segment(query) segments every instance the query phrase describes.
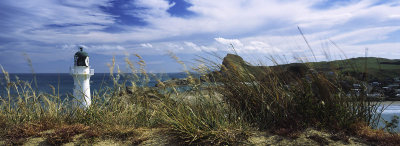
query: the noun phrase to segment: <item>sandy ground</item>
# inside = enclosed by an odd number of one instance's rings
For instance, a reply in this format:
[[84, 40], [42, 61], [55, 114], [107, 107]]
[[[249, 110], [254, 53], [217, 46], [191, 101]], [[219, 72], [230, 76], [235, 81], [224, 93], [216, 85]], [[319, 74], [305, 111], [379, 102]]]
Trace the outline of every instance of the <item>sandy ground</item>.
[[[312, 129], [307, 129], [296, 136], [292, 138], [281, 136], [267, 132], [260, 132], [258, 131], [250, 132], [250, 135], [248, 139], [243, 145], [254, 145], [258, 146], [271, 145], [280, 145], [284, 146], [289, 145], [330, 145], [334, 146], [341, 145], [370, 145], [357, 138], [353, 137], [348, 137], [339, 139], [334, 137], [331, 133], [316, 130]], [[132, 141], [120, 141], [108, 139], [95, 140], [95, 143], [88, 143], [82, 138], [82, 134], [75, 136], [73, 141], [62, 145], [64, 146], [85, 145], [103, 146], [136, 145], [150, 146], [169, 145], [180, 145], [173, 142], [165, 133], [165, 129], [154, 128], [156, 129], [141, 129], [142, 135], [138, 138], [143, 140], [136, 143], [132, 143]], [[33, 138], [29, 138], [23, 146], [47, 146], [49, 145], [43, 137], [37, 137]], [[0, 141], [0, 145], [5, 145], [4, 141]]]
[[[88, 141], [90, 140], [82, 138], [84, 134], [79, 134], [74, 136], [73, 141], [63, 144], [61, 145], [66, 146], [86, 145], [103, 146], [116, 146], [145, 145], [156, 145], [154, 146], [163, 145], [173, 145], [173, 143], [170, 143], [169, 137], [165, 134], [165, 128], [155, 128], [153, 129], [137, 129], [140, 133], [140, 135], [130, 138], [128, 139], [130, 140], [121, 141], [114, 139], [101, 139], [99, 138], [94, 140], [94, 142], [90, 142]], [[23, 146], [52, 146], [46, 141], [46, 137], [32, 137], [27, 139]], [[7, 145], [7, 144], [4, 140], [0, 140], [0, 145]], [[41, 133], [48, 133], [54, 131], [52, 130], [49, 130]]]
[[259, 146], [268, 145], [280, 145], [284, 146], [289, 145], [330, 145], [334, 146], [341, 145], [358, 145], [356, 146], [369, 145], [357, 138], [353, 137], [348, 137], [344, 139], [338, 140], [340, 139], [335, 138], [330, 134], [326, 132], [319, 131], [312, 129], [307, 129], [301, 133], [295, 138], [290, 138], [272, 134], [267, 132], [258, 132], [249, 137], [248, 142], [249, 145], [255, 145]]

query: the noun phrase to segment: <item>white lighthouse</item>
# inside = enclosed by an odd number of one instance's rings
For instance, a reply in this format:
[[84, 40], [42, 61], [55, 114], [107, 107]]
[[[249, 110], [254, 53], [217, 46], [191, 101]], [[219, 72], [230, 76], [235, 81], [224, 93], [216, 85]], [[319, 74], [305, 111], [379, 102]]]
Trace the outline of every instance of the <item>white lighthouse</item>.
[[90, 69], [89, 62], [89, 57], [87, 53], [83, 51], [83, 47], [80, 47], [80, 51], [76, 52], [74, 56], [74, 65], [70, 72], [74, 79], [74, 83], [73, 96], [79, 100], [77, 101], [80, 101], [81, 106], [86, 107], [86, 108], [90, 106], [91, 102], [90, 85], [90, 76], [94, 75], [94, 69]]

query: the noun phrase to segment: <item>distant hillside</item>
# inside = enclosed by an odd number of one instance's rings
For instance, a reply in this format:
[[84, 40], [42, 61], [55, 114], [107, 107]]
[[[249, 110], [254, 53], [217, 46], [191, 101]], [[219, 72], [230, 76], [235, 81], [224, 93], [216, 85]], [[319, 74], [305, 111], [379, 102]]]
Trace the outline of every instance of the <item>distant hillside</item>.
[[349, 75], [359, 79], [371, 81], [378, 80], [383, 80], [400, 76], [400, 60], [398, 59], [393, 60], [384, 58], [368, 57], [367, 58], [363, 57], [347, 59], [343, 60], [327, 61], [318, 62], [302, 63], [294, 63], [282, 65], [270, 66], [269, 67], [263, 66], [253, 66], [249, 63], [243, 60], [243, 58], [237, 55], [232, 54], [228, 54], [224, 58], [222, 64], [225, 68], [222, 68], [219, 72], [223, 73], [230, 69], [232, 69], [251, 72], [254, 75], [259, 79], [263, 79], [267, 75], [268, 69], [274, 70], [274, 73], [279, 73], [290, 77], [291, 75], [300, 76], [304, 75], [309, 69], [313, 69], [317, 71], [326, 72], [334, 71], [340, 73]]
[[[220, 71], [213, 72], [212, 74], [219, 74], [226, 75], [232, 73], [231, 71], [234, 70], [234, 73], [243, 73], [242, 76], [243, 75], [247, 76], [251, 74], [252, 76], [258, 80], [268, 80], [269, 76], [272, 71], [274, 75], [281, 75], [281, 79], [288, 81], [295, 78], [293, 77], [296, 76], [304, 76], [305, 74], [309, 69], [306, 64], [301, 63], [297, 63], [289, 64], [282, 66], [283, 65], [275, 66], [254, 66], [247, 62], [243, 60], [240, 56], [232, 54], [227, 54], [224, 58], [222, 63], [222, 67]], [[250, 76], [249, 77], [245, 77], [245, 78], [249, 78]]]
[[361, 78], [366, 75], [366, 79], [371, 81], [374, 80], [383, 80], [400, 76], [400, 60], [398, 59], [391, 60], [391, 59], [371, 57], [360, 57], [356, 58], [326, 62], [321, 62], [313, 63], [317, 69], [322, 70], [328, 70], [326, 69], [336, 70], [342, 73], [347, 73], [356, 77]]

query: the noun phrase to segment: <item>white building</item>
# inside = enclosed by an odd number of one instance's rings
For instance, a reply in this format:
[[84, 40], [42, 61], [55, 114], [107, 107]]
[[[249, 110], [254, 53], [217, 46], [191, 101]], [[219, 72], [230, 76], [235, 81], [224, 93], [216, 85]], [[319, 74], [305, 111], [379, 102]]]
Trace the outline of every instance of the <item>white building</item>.
[[91, 105], [91, 101], [90, 82], [90, 76], [94, 75], [94, 69], [90, 69], [89, 62], [89, 57], [87, 53], [83, 51], [83, 48], [81, 47], [79, 52], [75, 53], [74, 60], [74, 67], [70, 69], [72, 70], [70, 72], [74, 79], [74, 83], [73, 96], [76, 98], [80, 105], [87, 108]]

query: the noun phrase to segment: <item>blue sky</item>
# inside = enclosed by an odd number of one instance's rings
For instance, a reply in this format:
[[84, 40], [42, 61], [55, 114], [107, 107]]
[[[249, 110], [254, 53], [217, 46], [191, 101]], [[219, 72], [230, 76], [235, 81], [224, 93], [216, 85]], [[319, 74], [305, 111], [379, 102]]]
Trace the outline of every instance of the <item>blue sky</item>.
[[189, 65], [196, 66], [201, 64], [194, 61], [198, 56], [211, 57], [208, 53], [213, 52], [222, 55], [232, 51], [230, 44], [234, 45], [237, 53], [249, 61], [256, 63], [260, 60], [268, 64], [267, 56], [285, 56], [289, 62], [295, 62], [299, 59], [307, 59], [313, 61], [310, 51], [298, 31], [297, 26], [301, 27], [314, 51], [318, 61], [327, 60], [323, 50], [330, 53], [331, 59], [338, 59], [343, 58], [343, 54], [329, 42], [333, 40], [343, 51], [347, 57], [355, 57], [364, 56], [367, 47], [369, 56], [392, 58], [400, 58], [400, 2], [396, 0], [380, 1], [376, 0], [203, 0], [30, 0], [1, 0], [0, 5], [0, 63], [8, 72], [31, 72], [27, 60], [27, 56], [31, 59], [35, 72], [67, 72], [73, 61], [73, 56], [81, 44], [91, 57], [91, 66], [98, 72], [108, 72], [107, 63], [111, 62], [112, 56], [116, 56], [116, 62], [123, 71], [125, 67], [124, 58], [128, 57], [133, 61], [137, 61], [134, 54], [139, 54], [146, 60], [148, 72], [177, 72], [182, 71], [182, 67], [167, 55], [169, 51], [174, 53]]

